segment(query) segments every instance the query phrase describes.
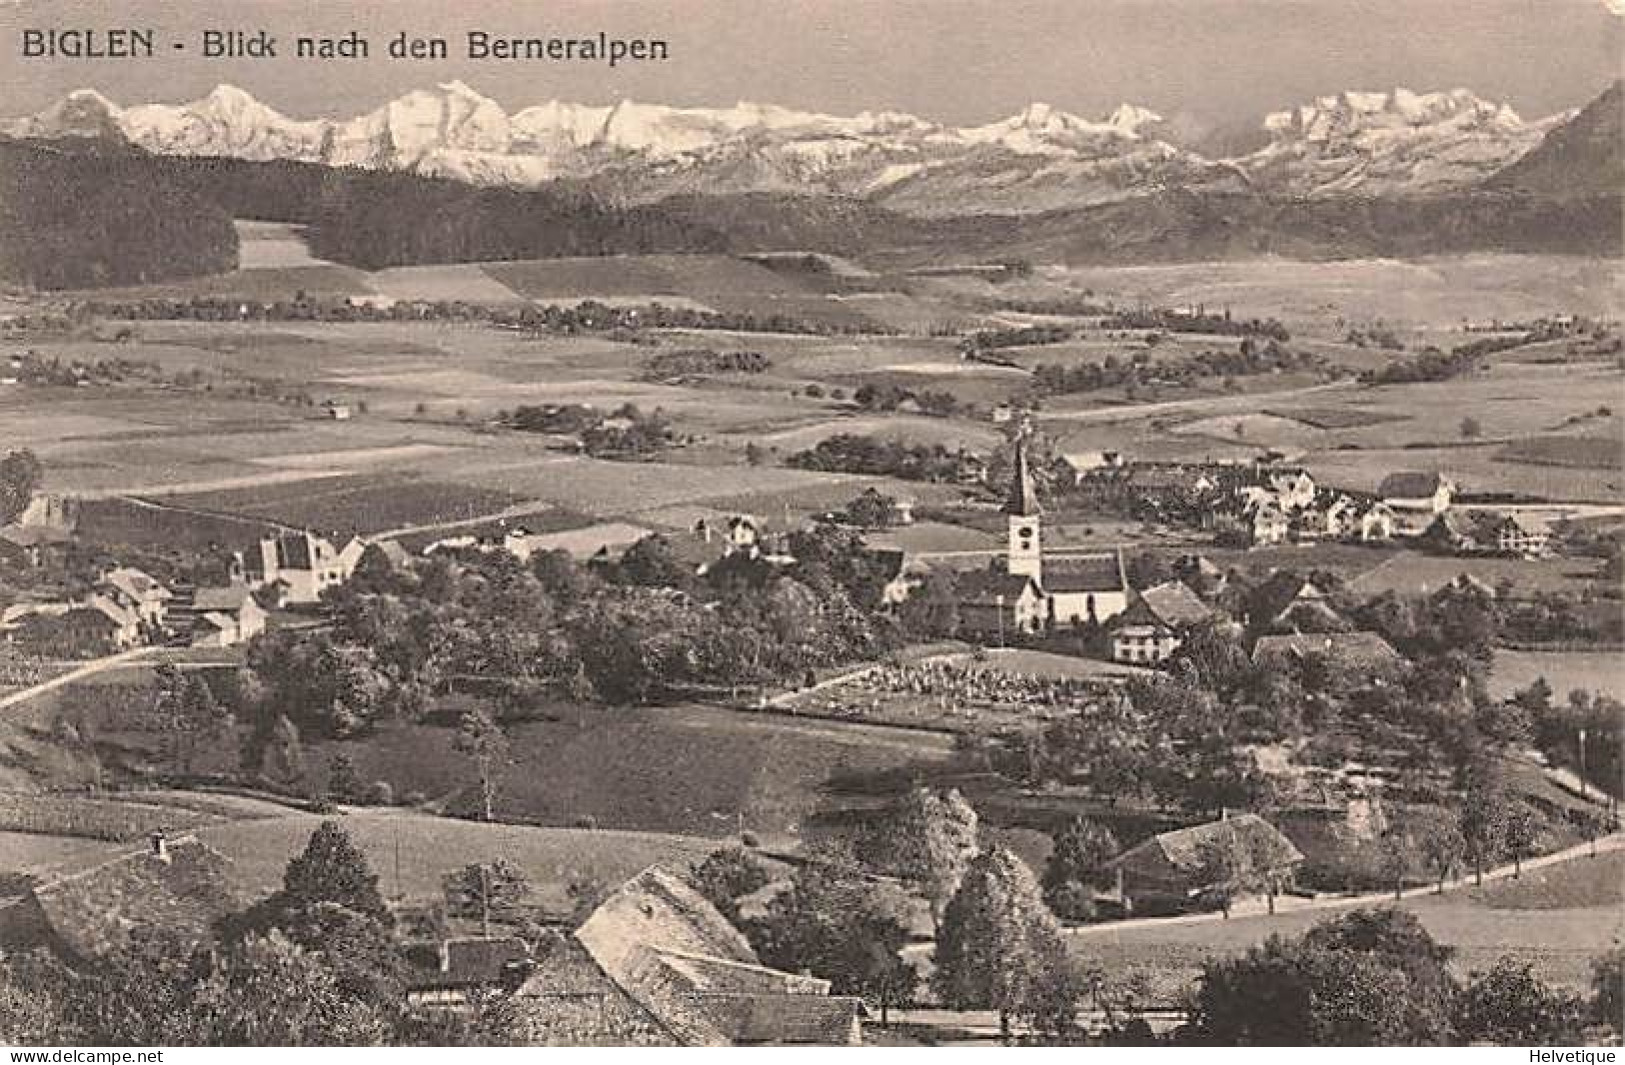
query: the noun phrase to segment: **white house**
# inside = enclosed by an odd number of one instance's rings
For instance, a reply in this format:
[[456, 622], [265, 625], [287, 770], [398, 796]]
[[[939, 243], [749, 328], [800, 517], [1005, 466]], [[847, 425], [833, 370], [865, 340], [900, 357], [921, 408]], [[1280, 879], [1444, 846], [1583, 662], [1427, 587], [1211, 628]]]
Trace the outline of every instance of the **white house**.
[[353, 538], [342, 551], [326, 539], [307, 532], [296, 532], [261, 540], [255, 549], [238, 556], [241, 578], [251, 589], [280, 583], [282, 602], [288, 604], [312, 604], [318, 602], [323, 592], [340, 585], [353, 573], [366, 545]]
[[1424, 533], [1437, 517], [1450, 509], [1457, 486], [1437, 472], [1400, 472], [1388, 475], [1379, 486], [1378, 495], [1394, 515], [1395, 534], [1406, 536], [1416, 536]]

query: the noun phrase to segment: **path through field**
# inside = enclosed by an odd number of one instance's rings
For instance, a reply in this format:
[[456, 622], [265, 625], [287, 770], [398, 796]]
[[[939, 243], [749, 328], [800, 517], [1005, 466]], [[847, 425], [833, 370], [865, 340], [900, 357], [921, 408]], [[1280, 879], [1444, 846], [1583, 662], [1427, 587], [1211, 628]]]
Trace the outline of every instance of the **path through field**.
[[10, 694], [0, 699], [0, 711], [28, 702], [38, 696], [55, 689], [140, 659], [159, 648], [140, 647], [90, 661], [72, 670], [25, 689]]

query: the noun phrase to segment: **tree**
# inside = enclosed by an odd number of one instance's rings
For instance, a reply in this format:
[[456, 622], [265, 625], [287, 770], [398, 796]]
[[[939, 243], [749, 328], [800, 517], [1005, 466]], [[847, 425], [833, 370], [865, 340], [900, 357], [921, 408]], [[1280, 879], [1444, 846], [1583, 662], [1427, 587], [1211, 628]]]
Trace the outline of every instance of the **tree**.
[[1045, 901], [1057, 915], [1070, 920], [1078, 920], [1089, 916], [1079, 902], [1093, 902], [1088, 897], [1088, 889], [1102, 886], [1105, 864], [1120, 851], [1119, 843], [1109, 828], [1088, 818], [1078, 816], [1057, 836], [1042, 881]]
[[38, 486], [42, 473], [42, 465], [31, 450], [22, 449], [7, 452], [0, 460], [0, 525], [12, 523], [25, 510]]
[[342, 803], [357, 803], [363, 800], [365, 789], [354, 761], [346, 752], [341, 751], [334, 754], [328, 765], [326, 796], [332, 801]]
[[994, 1009], [998, 1012], [1002, 1037], [1008, 1038], [1012, 1019], [1024, 1019], [1035, 1024], [1044, 1016], [1053, 1020], [1072, 1011], [1054, 1002], [1056, 987], [1076, 986], [1068, 979], [1066, 953], [1055, 918], [1043, 904], [1035, 878], [1012, 852], [999, 848], [979, 854], [966, 870], [959, 887], [944, 912], [936, 942], [933, 981], [940, 998], [952, 1008]]
[[1462, 1039], [1512, 1046], [1579, 1044], [1584, 1015], [1583, 1003], [1577, 995], [1551, 987], [1534, 974], [1531, 965], [1503, 957], [1486, 973], [1475, 973], [1461, 996], [1456, 1016], [1457, 1027]]
[[319, 959], [274, 930], [265, 936], [251, 936], [224, 953], [217, 965], [198, 986], [183, 1016], [192, 1039], [182, 1045], [215, 1046], [337, 1046], [382, 1045], [389, 1037], [388, 1027], [376, 1008], [344, 994], [332, 972]]
[[1217, 898], [1224, 917], [1228, 920], [1235, 897], [1259, 890], [1269, 890], [1271, 913], [1274, 905], [1274, 883], [1271, 873], [1274, 867], [1252, 843], [1253, 832], [1242, 832], [1225, 821], [1216, 830], [1202, 839], [1197, 847], [1198, 877], [1206, 892]]
[[378, 879], [365, 858], [338, 822], [329, 820], [322, 823], [312, 834], [304, 850], [288, 861], [282, 889], [273, 899], [278, 899], [278, 909], [286, 911], [322, 903], [333, 903], [387, 925], [393, 924], [393, 919], [378, 889]]
[[478, 777], [480, 808], [485, 821], [493, 821], [498, 769], [507, 761], [508, 743], [505, 733], [489, 712], [483, 709], [476, 709], [463, 715], [454, 745], [456, 750], [469, 758], [475, 767]]
[[234, 720], [230, 710], [219, 705], [209, 685], [198, 672], [184, 672], [169, 664], [162, 664], [155, 669], [158, 689], [152, 712], [146, 723], [149, 728], [159, 733], [172, 771], [184, 777], [191, 774], [198, 747], [203, 741], [218, 738], [230, 730]]
[[1408, 984], [1403, 973], [1368, 955], [1317, 948], [1273, 935], [1261, 946], [1251, 948], [1245, 955], [1209, 962], [1203, 967], [1190, 1024], [1195, 1038], [1205, 1044], [1231, 1046], [1386, 1046], [1419, 1043], [1406, 1028], [1407, 1012], [1403, 1003]]
[[759, 859], [741, 847], [733, 846], [716, 850], [691, 868], [688, 879], [695, 888], [732, 923], [739, 924], [738, 900], [766, 886], [770, 879], [767, 871]]
[[1514, 878], [1521, 878], [1522, 859], [1532, 855], [1539, 836], [1541, 825], [1537, 814], [1525, 802], [1514, 800], [1507, 805], [1504, 822], [1504, 846], [1514, 861]]
[[1369, 954], [1404, 973], [1409, 981], [1407, 1005], [1413, 1013], [1403, 1024], [1420, 1042], [1445, 1042], [1450, 1036], [1449, 1017], [1457, 987], [1449, 966], [1455, 950], [1436, 941], [1413, 912], [1386, 907], [1357, 909], [1336, 918], [1323, 921], [1304, 934], [1305, 943], [1316, 948]]
[[1484, 865], [1503, 850], [1505, 841], [1510, 805], [1512, 801], [1499, 781], [1481, 778], [1471, 782], [1463, 796], [1460, 813], [1460, 828], [1466, 852], [1473, 865], [1476, 883], [1482, 886]]
[[938, 793], [926, 787], [915, 787], [890, 809], [879, 832], [869, 840], [869, 853], [876, 865], [917, 884], [932, 906], [933, 919], [937, 922], [977, 849], [978, 819], [975, 811], [956, 789]]
[[1591, 1013], [1594, 1022], [1608, 1027], [1618, 1034], [1625, 1025], [1625, 947], [1617, 943], [1608, 951], [1593, 961]]
[[916, 971], [901, 955], [910, 937], [910, 899], [900, 888], [868, 878], [848, 854], [820, 853], [796, 871], [789, 888], [769, 901], [762, 916], [746, 922], [743, 928], [764, 964], [792, 971], [807, 971], [831, 981], [831, 993], [858, 995], [879, 1006], [883, 1024], [889, 1023], [889, 1007], [910, 1001], [917, 979]]
[[1460, 436], [1464, 439], [1476, 439], [1482, 435], [1482, 425], [1476, 417], [1466, 416], [1461, 419], [1459, 427]]
[[1449, 1003], [1454, 988], [1445, 965], [1450, 952], [1433, 941], [1411, 913], [1389, 910], [1359, 910], [1319, 925], [1298, 939], [1275, 936], [1243, 955], [1213, 961], [1204, 966], [1191, 1016], [1192, 1035], [1204, 1044], [1265, 1046], [1306, 1045], [1351, 1046], [1436, 1045], [1450, 1040]]
[[1448, 875], [1456, 868], [1467, 848], [1463, 838], [1458, 816], [1451, 811], [1440, 807], [1425, 807], [1409, 812], [1406, 816], [1406, 829], [1415, 843], [1418, 853], [1437, 878], [1437, 891], [1441, 894]]
[[473, 863], [448, 873], [442, 883], [447, 915], [457, 918], [481, 920], [482, 934], [489, 936], [491, 919], [513, 921], [522, 915], [523, 907], [532, 890], [529, 879], [523, 870], [503, 859], [499, 858], [489, 863]]

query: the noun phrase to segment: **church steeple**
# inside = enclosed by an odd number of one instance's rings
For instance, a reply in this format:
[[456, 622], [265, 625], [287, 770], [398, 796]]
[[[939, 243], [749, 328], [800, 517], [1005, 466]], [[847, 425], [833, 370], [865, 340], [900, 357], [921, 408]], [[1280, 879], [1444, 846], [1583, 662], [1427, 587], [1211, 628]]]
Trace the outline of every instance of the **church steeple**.
[[1015, 459], [1012, 483], [1003, 509], [1008, 517], [1009, 534], [1007, 556], [1007, 568], [1010, 573], [1041, 580], [1042, 557], [1039, 502], [1027, 455], [1025, 439], [1018, 439], [1015, 446]]
[[1036, 488], [1031, 472], [1024, 439], [1018, 439], [1015, 446], [1015, 457], [1014, 472], [1005, 507], [1005, 513], [1013, 517], [1036, 517], [1040, 512]]

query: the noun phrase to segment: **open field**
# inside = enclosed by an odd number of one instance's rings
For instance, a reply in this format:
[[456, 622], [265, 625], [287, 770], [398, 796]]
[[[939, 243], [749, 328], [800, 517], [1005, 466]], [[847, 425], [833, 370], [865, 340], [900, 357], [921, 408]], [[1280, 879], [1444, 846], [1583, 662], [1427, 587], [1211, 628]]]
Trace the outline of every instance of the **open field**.
[[[572, 881], [585, 880], [611, 888], [656, 862], [680, 872], [720, 845], [711, 840], [658, 833], [517, 826], [432, 817], [403, 811], [370, 809], [350, 811], [338, 821], [368, 859], [386, 895], [422, 902], [440, 897], [443, 876], [467, 864], [502, 858], [524, 869], [535, 887], [534, 901], [553, 913], [566, 914], [573, 908], [567, 890]], [[234, 884], [246, 899], [260, 897], [279, 887], [286, 861], [301, 850], [323, 817], [302, 814], [214, 826], [199, 831], [199, 836], [231, 859]]]
[[[1582, 857], [1511, 880], [1497, 881], [1481, 889], [1461, 888], [1439, 897], [1413, 896], [1393, 905], [1415, 912], [1433, 936], [1457, 951], [1453, 967], [1461, 977], [1488, 968], [1505, 954], [1533, 964], [1543, 977], [1578, 990], [1589, 988], [1591, 958], [1604, 952], [1625, 927], [1620, 910], [1625, 872], [1625, 855], [1615, 851], [1594, 859]], [[1180, 922], [1092, 932], [1072, 940], [1075, 953], [1119, 978], [1138, 971], [1151, 977], [1156, 986], [1174, 988], [1194, 982], [1204, 961], [1244, 951], [1274, 934], [1293, 936], [1343, 911], [1320, 910], [1237, 916], [1227, 921]]]
[[[390, 477], [381, 479], [355, 476], [333, 478], [314, 483], [169, 496], [163, 501], [170, 506], [207, 512], [223, 512], [343, 537], [372, 534], [407, 526], [439, 524], [469, 520], [519, 506], [528, 500], [508, 492], [459, 484]], [[540, 515], [526, 518], [527, 525], [544, 525], [547, 519]]]
[[1571, 691], [1600, 692], [1625, 701], [1625, 663], [1618, 652], [1528, 652], [1502, 649], [1497, 651], [1489, 683], [1490, 693], [1497, 697], [1506, 697], [1541, 678], [1551, 687], [1556, 701], [1565, 700]]
[[1352, 582], [1354, 591], [1372, 597], [1386, 591], [1424, 593], [1438, 589], [1463, 574], [1473, 576], [1494, 588], [1504, 581], [1510, 582], [1516, 594], [1529, 595], [1540, 591], [1577, 594], [1598, 578], [1598, 560], [1557, 558], [1533, 561], [1507, 558], [1460, 558], [1404, 552], [1396, 555], [1368, 570]]
[[[951, 746], [947, 737], [810, 722], [790, 722], [782, 717], [694, 707], [649, 710], [559, 707], [553, 720], [522, 723], [512, 729], [513, 764], [500, 781], [498, 816], [541, 824], [570, 825], [588, 817], [604, 828], [630, 828], [713, 836], [748, 827], [771, 839], [792, 839], [803, 818], [843, 802], [843, 792], [870, 777], [946, 760]], [[321, 752], [343, 749], [354, 759], [364, 779], [388, 779], [398, 796], [417, 791], [460, 810], [473, 800], [464, 758], [453, 751], [454, 729], [416, 726], [386, 729], [363, 743], [324, 744], [309, 751], [313, 784], [320, 781]]]
[[1233, 306], [1239, 316], [1273, 316], [1289, 323], [1340, 318], [1356, 321], [1383, 320], [1420, 329], [1455, 328], [1461, 321], [1522, 320], [1561, 310], [1590, 315], [1616, 314], [1625, 293], [1616, 263], [1563, 256], [1476, 254], [1415, 260], [1359, 260], [1310, 262], [1276, 259], [1128, 267], [1073, 268], [1056, 274], [1066, 281], [1129, 304]]

